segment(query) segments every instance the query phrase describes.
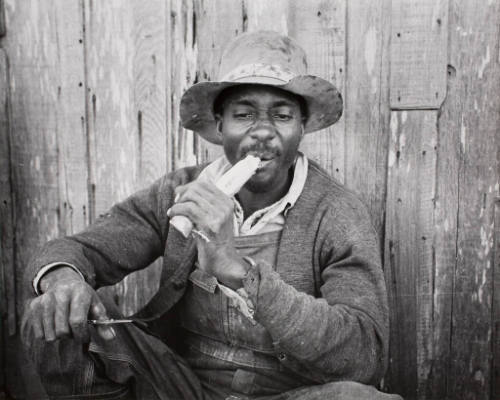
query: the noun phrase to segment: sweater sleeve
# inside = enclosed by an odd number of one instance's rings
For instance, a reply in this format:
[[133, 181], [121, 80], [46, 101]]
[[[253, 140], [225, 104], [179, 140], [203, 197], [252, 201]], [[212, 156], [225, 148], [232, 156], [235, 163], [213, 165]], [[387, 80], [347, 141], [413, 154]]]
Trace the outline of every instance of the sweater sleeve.
[[254, 318], [267, 329], [273, 339], [278, 357], [283, 364], [299, 372], [306, 371], [309, 378], [323, 383], [336, 380], [349, 380], [376, 385], [384, 375], [387, 361], [388, 331], [388, 310], [385, 285], [376, 235], [372, 227], [366, 209], [350, 207], [341, 217], [327, 218], [323, 222], [323, 229], [328, 232], [321, 244], [322, 267], [320, 297], [316, 298], [300, 291], [283, 281], [271, 266], [261, 263], [250, 270], [244, 281], [244, 287], [255, 308]]
[[167, 175], [157, 181], [149, 187], [134, 194], [125, 200], [113, 206], [106, 214], [102, 215], [92, 224], [80, 233], [50, 241], [43, 245], [31, 260], [25, 271], [23, 281], [33, 293], [32, 283], [34, 278], [43, 267], [53, 263], [60, 263], [74, 265], [82, 274], [88, 283], [96, 287], [114, 284], [133, 271], [144, 268], [163, 254], [168, 226], [168, 219], [166, 215], [166, 210], [172, 201], [174, 187], [172, 177]]

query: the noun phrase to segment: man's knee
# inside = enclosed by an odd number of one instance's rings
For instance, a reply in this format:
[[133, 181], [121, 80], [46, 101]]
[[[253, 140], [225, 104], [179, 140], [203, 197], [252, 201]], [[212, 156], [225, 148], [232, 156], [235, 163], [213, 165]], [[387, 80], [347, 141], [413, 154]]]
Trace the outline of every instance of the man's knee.
[[85, 349], [84, 345], [71, 338], [57, 340], [49, 342], [42, 338], [36, 338], [33, 335], [29, 341], [23, 339], [23, 345], [27, 355], [42, 378], [46, 376], [48, 377], [52, 376], [57, 378], [66, 377], [71, 374], [86, 366], [90, 361], [89, 357], [84, 354]]
[[23, 340], [23, 344], [28, 357], [31, 361], [46, 391], [50, 398], [55, 398], [67, 396], [87, 396], [91, 399], [94, 394], [99, 398], [104, 395], [114, 399], [127, 399], [131, 396], [126, 382], [113, 382], [107, 376], [104, 369], [97, 358], [88, 351], [89, 344], [80, 342], [71, 338], [61, 339], [50, 342], [32, 336], [30, 341]]
[[38, 337], [28, 330], [30, 329], [25, 329], [21, 336], [23, 349], [29, 360], [31, 360], [33, 363], [41, 373], [47, 371], [47, 366], [53, 364], [58, 364], [58, 366], [63, 366], [66, 359], [75, 357], [80, 350], [81, 346], [77, 344], [77, 342], [71, 339], [63, 339], [51, 341], [47, 341], [44, 337]]

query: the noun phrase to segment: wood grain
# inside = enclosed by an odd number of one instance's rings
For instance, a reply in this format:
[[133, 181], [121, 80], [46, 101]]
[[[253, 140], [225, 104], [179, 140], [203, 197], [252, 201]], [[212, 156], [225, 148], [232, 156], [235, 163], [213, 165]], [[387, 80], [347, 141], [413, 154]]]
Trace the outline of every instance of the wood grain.
[[90, 219], [92, 223], [97, 216], [105, 213], [114, 202], [124, 199], [136, 189], [138, 172], [138, 123], [134, 105], [134, 83], [132, 79], [134, 75], [134, 44], [132, 6], [120, 6], [117, 1], [95, 2], [89, 0], [84, 3], [85, 22], [85, 35], [87, 84], [87, 118], [89, 142], [89, 175]]
[[451, 119], [448, 123], [451, 129], [459, 133], [460, 162], [456, 171], [458, 191], [457, 234], [457, 255], [453, 280], [453, 295], [451, 325], [450, 360], [448, 375], [448, 397], [453, 398], [473, 398], [478, 400], [491, 398], [492, 304], [493, 280], [493, 264], [494, 202], [498, 194], [498, 128], [500, 123], [498, 87], [500, 87], [500, 65], [495, 61], [494, 50], [498, 44], [500, 4], [496, 2], [483, 2], [466, 1], [452, 4], [450, 10], [450, 64], [456, 71], [455, 85], [451, 86], [448, 95]]
[[166, 35], [165, 8], [163, 1], [148, 1], [146, 8], [144, 1], [132, 1], [134, 54], [133, 58], [133, 79], [134, 104], [137, 127], [137, 143], [139, 156], [137, 160], [137, 180], [141, 186], [151, 183], [167, 171], [166, 142], [167, 131], [165, 113], [166, 115], [166, 52], [164, 40]]
[[390, 102], [391, 108], [400, 109], [438, 109], [446, 96], [446, 77], [448, 22], [448, 0], [421, 0], [417, 2], [409, 0], [400, 0], [392, 3], [391, 48], [390, 60], [391, 64], [390, 87]]
[[[346, 45], [346, 0], [339, 0], [327, 2], [319, 0], [305, 2], [297, 0], [291, 0], [288, 15], [288, 28], [290, 36], [294, 37], [306, 51], [308, 59], [309, 73], [323, 78], [332, 82], [345, 97]], [[300, 148], [309, 156], [318, 162], [334, 177], [343, 183], [345, 172], [345, 152], [344, 148], [345, 118], [341, 117], [339, 121], [331, 127], [305, 136]]]
[[0, 311], [2, 320], [7, 324], [2, 326], [2, 330], [11, 335], [15, 334], [17, 321], [15, 301], [16, 297], [16, 280], [15, 257], [14, 252], [15, 238], [13, 192], [11, 170], [11, 155], [10, 144], [11, 140], [10, 119], [9, 78], [8, 80], [9, 71], [7, 57], [4, 50], [0, 48], [0, 185], [1, 189], [0, 194], [0, 256], [2, 268], [0, 272], [0, 284], [1, 294]]
[[388, 106], [389, 88], [389, 47], [390, 25], [389, 21], [391, 5], [389, 1], [374, 2], [367, 0], [357, 0], [347, 2], [347, 25], [346, 40], [348, 44], [346, 57], [347, 61], [346, 71], [345, 100], [345, 184], [359, 194], [369, 209], [373, 223], [382, 243], [384, 232], [384, 220], [390, 111]]
[[6, 32], [5, 17], [5, 7], [4, 0], [0, 0], [0, 37], [1, 37], [5, 36]]
[[87, 162], [86, 150], [87, 140], [85, 125], [85, 91], [84, 82], [85, 78], [83, 34], [83, 17], [80, 5], [73, 3], [73, 7], [65, 6], [51, 8], [52, 16], [59, 24], [57, 35], [59, 41], [58, 46], [64, 49], [65, 55], [61, 58], [59, 70], [57, 71], [61, 84], [57, 86], [57, 106], [54, 110], [57, 116], [56, 134], [57, 160], [59, 231], [59, 235], [69, 235], [80, 231], [89, 224], [88, 206], [89, 200], [87, 189], [88, 174], [86, 166]]
[[196, 44], [197, 38], [195, 26], [196, 21], [194, 4], [193, 0], [182, 1], [174, 1], [170, 2], [170, 19], [166, 42], [170, 47], [170, 75], [167, 79], [169, 89], [170, 107], [170, 126], [172, 138], [170, 139], [172, 168], [176, 169], [189, 165], [195, 165], [197, 161], [197, 138], [192, 131], [185, 130], [180, 126], [179, 107], [182, 94], [196, 80], [197, 56]]
[[386, 230], [385, 243], [385, 265], [391, 310], [391, 357], [387, 387], [407, 398], [424, 398], [420, 393], [430, 371], [431, 349], [430, 333], [432, 328], [433, 260], [432, 254], [433, 234], [433, 209], [435, 176], [437, 131], [436, 127], [437, 113], [425, 111], [398, 112], [391, 112], [391, 135], [389, 145]]
[[[165, 33], [165, 3], [158, 0], [145, 3], [139, 1], [129, 2], [125, 5], [120, 1], [98, 2], [88, 1], [84, 2], [87, 85], [87, 96], [88, 152], [90, 219], [93, 220], [118, 201], [124, 199], [137, 190], [151, 183], [167, 171], [166, 106], [166, 53], [164, 41]], [[114, 288], [122, 313], [131, 314], [147, 302], [157, 289], [160, 264], [158, 264], [146, 271], [130, 275]]]
[[[205, 81], [215, 80], [217, 76], [220, 57], [225, 45], [236, 36], [244, 31], [245, 26], [243, 21], [248, 21], [248, 15], [243, 13], [248, 11], [241, 1], [229, 0], [214, 0], [209, 2], [195, 1], [195, 7], [197, 30], [197, 46], [198, 50], [197, 59], [197, 81]], [[205, 162], [214, 159], [223, 154], [223, 150], [221, 146], [213, 145], [198, 137], [198, 156], [199, 162]], [[226, 22], [221, 25], [221, 20]]]
[[[86, 167], [80, 163], [85, 157], [84, 135], [81, 118], [84, 114], [83, 87], [78, 84], [83, 81], [83, 50], [80, 42], [82, 27], [79, 2], [52, 1], [51, 7], [44, 7], [37, 1], [5, 1], [6, 19], [10, 34], [2, 38], [2, 44], [9, 59], [11, 116], [11, 173], [12, 179], [15, 246], [14, 251], [14, 264], [17, 288], [29, 288], [29, 283], [20, 281], [21, 272], [41, 243], [66, 233], [71, 233], [71, 227], [81, 227], [84, 222], [83, 209], [79, 206], [86, 203], [86, 176], [78, 172]], [[24, 389], [20, 381], [19, 371], [15, 369], [19, 352], [15, 340], [9, 353], [7, 376], [9, 390], [13, 396], [21, 396]], [[17, 313], [21, 313], [23, 297], [19, 289], [16, 297]], [[68, 208], [64, 209], [64, 204], [73, 206], [73, 212]]]
[[[493, 356], [491, 379], [491, 399], [500, 398], [500, 196], [497, 196], [494, 206], [494, 223], [495, 227], [494, 236], [494, 252], [493, 275], [493, 287], [492, 320], [493, 332], [492, 337], [492, 358]], [[500, 140], [497, 137], [497, 145]]]
[[0, 47], [0, 188], [0, 232], [0, 317], [1, 321], [0, 332], [0, 388], [5, 387], [6, 346], [10, 345], [10, 336], [16, 332], [16, 289], [15, 285], [16, 271], [14, 267], [14, 236], [13, 213], [13, 195], [11, 182], [10, 161], [10, 118], [8, 66], [5, 52]]
[[243, 2], [245, 11], [246, 31], [251, 32], [261, 30], [272, 30], [285, 35], [289, 33], [289, 24], [288, 15], [293, 6], [292, 1], [288, 0], [277, 0], [270, 2], [263, 0], [244, 0]]
[[[81, 119], [84, 114], [83, 89], [80, 85], [83, 79], [83, 53], [81, 45], [81, 12], [78, 4], [61, 2], [57, 6], [38, 8], [38, 2], [24, 2], [15, 6], [6, 1], [7, 16], [13, 35], [4, 38], [4, 46], [9, 57], [10, 67], [10, 89], [12, 108], [11, 128], [13, 132], [11, 144], [12, 178], [14, 183], [16, 230], [16, 268], [22, 268], [41, 242], [72, 231], [68, 228], [75, 224], [81, 229], [84, 220], [82, 208], [78, 206], [86, 201], [86, 176], [80, 173], [85, 150]], [[75, 207], [74, 214], [63, 209], [64, 203]], [[67, 185], [68, 179], [71, 183], [71, 189]]]
[[456, 117], [456, 109], [450, 105], [454, 101], [451, 95], [457, 82], [452, 69], [450, 69], [447, 83], [448, 96], [440, 111], [437, 125], [439, 130], [437, 145], [438, 157], [436, 169], [436, 192], [434, 208], [434, 257], [433, 330], [430, 334], [429, 340], [432, 345], [432, 355], [431, 372], [426, 381], [426, 388], [422, 390], [428, 398], [447, 398], [448, 382], [448, 371], [450, 363], [451, 315], [453, 296], [453, 282], [457, 253], [456, 241], [457, 233], [458, 191], [458, 173], [460, 158], [459, 132], [454, 125]]

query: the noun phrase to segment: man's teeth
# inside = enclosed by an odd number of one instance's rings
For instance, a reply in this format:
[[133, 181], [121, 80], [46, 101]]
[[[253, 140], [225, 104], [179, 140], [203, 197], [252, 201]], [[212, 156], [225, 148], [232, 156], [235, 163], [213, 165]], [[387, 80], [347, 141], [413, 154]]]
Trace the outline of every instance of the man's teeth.
[[272, 159], [268, 160], [265, 160], [261, 159], [261, 161], [259, 165], [259, 168], [262, 168], [271, 162], [272, 162]]
[[274, 158], [274, 155], [265, 154], [251, 153], [249, 154], [251, 154], [261, 159], [262, 160], [266, 160], [264, 161], [270, 160]]

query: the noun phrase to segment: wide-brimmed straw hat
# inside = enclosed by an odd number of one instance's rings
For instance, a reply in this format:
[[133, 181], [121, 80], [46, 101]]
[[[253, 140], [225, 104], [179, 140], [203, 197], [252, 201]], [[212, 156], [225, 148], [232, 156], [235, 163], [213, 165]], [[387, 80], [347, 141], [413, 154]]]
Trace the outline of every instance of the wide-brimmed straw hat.
[[241, 84], [249, 84], [270, 85], [287, 91], [303, 97], [307, 106], [308, 116], [303, 129], [307, 134], [327, 127], [335, 123], [342, 114], [342, 97], [334, 85], [328, 81], [318, 77], [307, 74], [307, 62], [305, 52], [295, 41], [288, 37], [272, 31], [261, 31], [242, 34], [230, 42], [222, 54], [217, 81], [203, 82], [195, 84], [186, 91], [181, 99], [180, 114], [182, 125], [186, 128], [194, 131], [211, 143], [220, 144], [221, 140], [217, 132], [216, 124], [213, 107], [215, 99], [224, 89]]

